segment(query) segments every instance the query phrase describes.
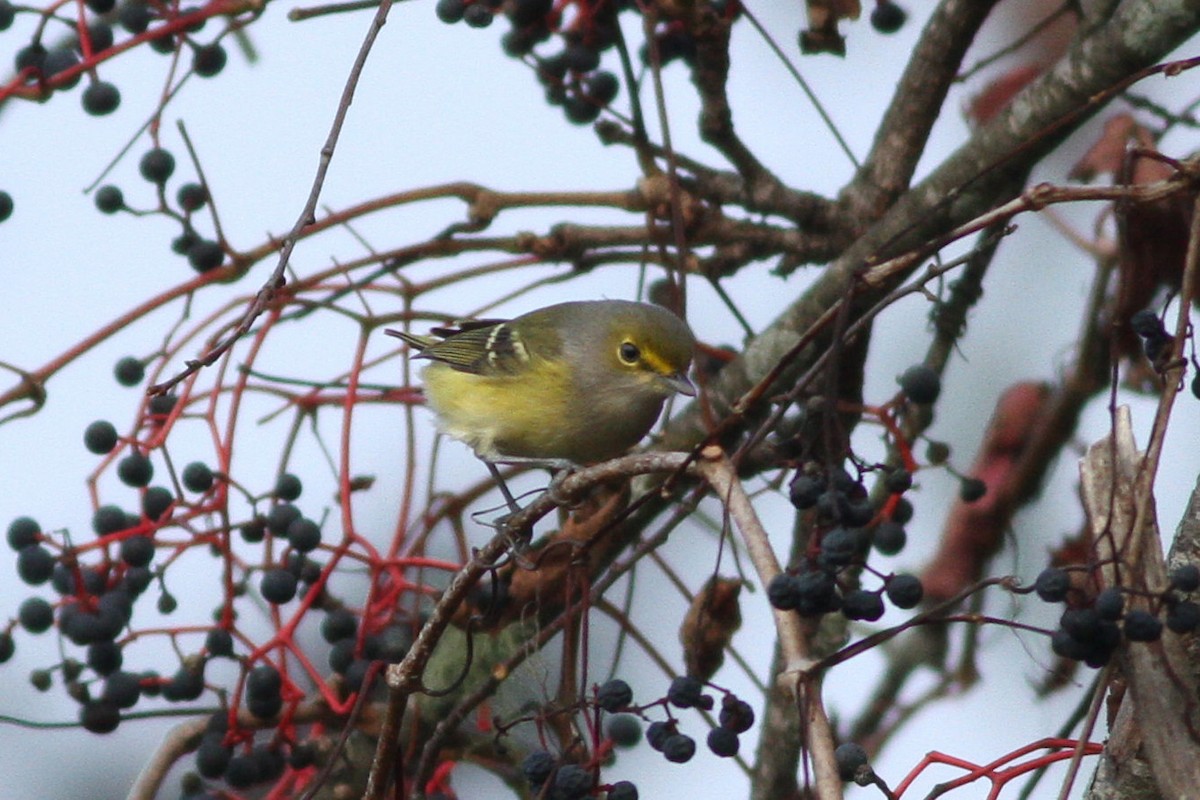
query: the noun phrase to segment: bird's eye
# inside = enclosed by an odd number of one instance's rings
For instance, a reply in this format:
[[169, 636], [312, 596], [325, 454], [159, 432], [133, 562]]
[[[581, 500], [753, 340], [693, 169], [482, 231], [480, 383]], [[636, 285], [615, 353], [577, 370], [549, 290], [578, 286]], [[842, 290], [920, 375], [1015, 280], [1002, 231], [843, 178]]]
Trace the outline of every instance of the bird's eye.
[[640, 350], [636, 345], [631, 342], [626, 341], [620, 345], [619, 352], [619, 356], [622, 362], [631, 365], [637, 363], [640, 357]]

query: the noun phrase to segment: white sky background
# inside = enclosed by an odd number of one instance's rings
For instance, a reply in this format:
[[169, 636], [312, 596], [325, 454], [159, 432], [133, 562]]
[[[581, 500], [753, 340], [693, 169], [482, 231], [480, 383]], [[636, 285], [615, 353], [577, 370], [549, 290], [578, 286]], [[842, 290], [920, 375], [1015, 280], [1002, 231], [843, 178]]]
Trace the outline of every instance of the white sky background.
[[[532, 73], [499, 51], [503, 23], [484, 31], [438, 23], [431, 2], [397, 4], [368, 63], [321, 198], [332, 209], [421, 185], [466, 179], [506, 190], [627, 189], [637, 175], [628, 150], [598, 146], [589, 128], [572, 126], [545, 103]], [[102, 65], [100, 75], [121, 87], [120, 112], [97, 120], [79, 110], [80, 87], [43, 105], [11, 103], [0, 116], [0, 186], [15, 198], [16, 212], [0, 229], [0, 360], [32, 370], [145, 298], [193, 276], [185, 261], [168, 250], [177, 227], [161, 218], [103, 217], [82, 192], [155, 107], [169, 59], [144, 49]], [[289, 24], [280, 4], [249, 32], [262, 58], [250, 67], [228, 38], [229, 66], [214, 80], [193, 79], [164, 115], [163, 141], [178, 157], [170, 191], [194, 177], [174, 125], [182, 118], [198, 150], [228, 236], [237, 248], [287, 231], [301, 209], [347, 73], [370, 19], [369, 11]], [[1025, 218], [1022, 232], [1006, 244], [947, 382], [933, 434], [954, 444], [956, 465], [968, 467], [996, 394], [1017, 379], [1053, 377], [1066, 362], [1092, 268], [1042, 221]], [[86, 478], [99, 462], [80, 443], [84, 427], [95, 418], [111, 419], [123, 433], [132, 419], [137, 390], [116, 386], [110, 370], [119, 356], [152, 352], [174, 317], [168, 310], [118, 335], [50, 381], [48, 406], [37, 417], [0, 426], [0, 526], [21, 514], [90, 537]], [[1035, 706], [1022, 704], [1050, 661], [1046, 643], [996, 630], [984, 633], [982, 686], [917, 718], [875, 766], [893, 784], [931, 748], [982, 761], [1053, 732], [1076, 699], [1067, 693]], [[738, 131], [764, 163], [792, 185], [830, 194], [848, 178], [851, 169], [799, 90], [746, 22], [737, 24], [731, 91]], [[0, 724], [0, 768], [8, 800], [122, 796], [164, 727], [139, 721], [104, 739], [72, 729], [42, 733]], [[921, 4], [909, 1], [910, 23], [895, 37], [880, 36], [864, 21], [848, 26], [848, 56], [803, 58], [798, 66], [862, 157], [922, 21]], [[745, 778], [701, 748], [693, 764], [676, 768], [644, 748], [622, 756], [610, 775], [637, 781], [644, 798], [744, 795]], [[1018, 516], [1019, 551], [1002, 553], [995, 568], [1033, 579], [1046, 547], [1079, 526], [1073, 461], [1059, 464], [1043, 504]], [[28, 672], [56, 661], [53, 637], [16, 632], [17, 656], [0, 669], [0, 713], [45, 721], [74, 720], [78, 709], [57, 686], [44, 696], [28, 687]], [[370, 411], [374, 429], [359, 428], [356, 470], [384, 477], [356, 507], [360, 527], [388, 531], [394, 523], [395, 499], [382, 489], [403, 466], [399, 409]], [[927, 305], [913, 297], [885, 315], [874, 340], [866, 396], [879, 401], [894, 392], [893, 377], [925, 352]], [[1184, 395], [1175, 416], [1159, 498], [1162, 524], [1172, 530], [1199, 469], [1195, 401]], [[948, 476], [922, 473], [909, 549], [895, 560], [898, 568], [917, 569], [929, 553], [955, 488]], [[462, 215], [460, 204], [438, 203], [425, 210], [356, 221], [356, 229], [376, 248], [420, 240]], [[762, 326], [808, 283], [802, 272], [783, 284], [757, 270], [725, 285], [746, 316]], [[634, 296], [635, 271], [622, 269], [538, 292], [499, 310], [514, 314], [554, 300]], [[676, 148], [721, 167], [714, 153], [694, 143], [695, 94], [678, 64], [665, 73]], [[870, 657], [836, 670], [826, 684], [831, 707], [851, 717], [880, 664]], [[690, 315], [699, 338], [715, 344], [740, 341], [737, 326], [698, 283]], [[292, 261], [304, 272], [362, 254], [362, 248], [340, 232], [300, 245]], [[669, 546], [672, 563], [695, 587], [710, 573], [717, 548], [710, 537]], [[750, 4], [787, 53], [794, 54], [802, 4]], [[300, 330], [306, 349], [272, 357], [348, 365], [351, 340]], [[959, 88], [938, 124], [923, 166], [939, 162], [966, 133], [958, 109], [967, 95]], [[765, 669], [772, 635], [760, 594], [738, 640], [751, 663]], [[137, 158], [150, 146], [143, 136], [110, 177], [134, 207], [149, 207], [152, 188], [137, 175]], [[300, 453], [307, 513], [318, 515], [333, 483], [314, 451]], [[496, 282], [481, 282], [477, 296], [458, 291], [431, 296], [424, 307], [466, 313], [497, 294]], [[242, 437], [263, 437], [266, 461], [245, 467], [267, 481], [286, 422], [243, 427]], [[0, 557], [0, 619], [32, 592], [16, 580], [12, 554]], [[458, 445], [443, 448], [443, 483], [456, 468], [475, 480], [483, 471]], [[173, 671], [172, 655], [149, 648], [127, 658], [127, 665]], [[203, 594], [204, 561], [196, 561], [170, 585]], [[134, 495], [109, 476], [100, 484], [104, 501], [131, 504]], [[781, 500], [765, 507], [783, 546], [789, 509]], [[1106, 420], [1102, 403], [1089, 411], [1084, 442], [1101, 436]], [[25, 43], [15, 28], [0, 35], [0, 65]], [[675, 658], [673, 619], [650, 631]], [[1138, 442], [1145, 442], [1150, 405], [1135, 401]], [[1039, 179], [1062, 180], [1070, 159], [1048, 162]], [[274, 265], [265, 261], [237, 290], [251, 293]], [[1089, 230], [1094, 209], [1064, 211], [1080, 230]], [[640, 693], [667, 682], [650, 672], [631, 681]], [[532, 227], [571, 217], [569, 210], [514, 223]], [[182, 436], [181, 452], [203, 447], [203, 438]], [[685, 730], [702, 739], [699, 719], [686, 717]], [[654, 591], [656, 577], [647, 574], [638, 591]], [[983, 789], [968, 789], [952, 797], [982, 797]], [[874, 429], [859, 438], [869, 450]]]

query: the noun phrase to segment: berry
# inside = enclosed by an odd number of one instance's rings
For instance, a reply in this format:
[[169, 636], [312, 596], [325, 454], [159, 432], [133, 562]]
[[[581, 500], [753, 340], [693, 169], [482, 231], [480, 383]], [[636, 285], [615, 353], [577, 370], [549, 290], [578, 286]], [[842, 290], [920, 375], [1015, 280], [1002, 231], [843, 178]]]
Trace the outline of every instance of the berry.
[[515, 0], [508, 12], [514, 24], [518, 26], [526, 26], [542, 20], [549, 14], [553, 7], [553, 0]]
[[1054, 567], [1050, 567], [1043, 570], [1036, 579], [1034, 586], [1036, 592], [1043, 601], [1051, 603], [1064, 602], [1071, 587], [1070, 576], [1065, 570]]
[[226, 782], [234, 788], [245, 788], [261, 781], [258, 761], [252, 755], [246, 754], [232, 756], [227, 766], [224, 777]]
[[16, 14], [16, 10], [8, 0], [0, 0], [0, 31], [7, 30], [12, 24], [15, 19]]
[[600, 63], [600, 55], [599, 51], [580, 42], [570, 42], [563, 52], [562, 57], [570, 70], [577, 72], [590, 72], [598, 67]]
[[911, 609], [919, 604], [923, 596], [923, 587], [920, 581], [916, 576], [905, 574], [898, 574], [893, 576], [888, 580], [885, 590], [892, 604], [901, 609]]
[[951, 452], [950, 446], [947, 443], [939, 441], [930, 441], [927, 446], [925, 457], [929, 464], [934, 465], [939, 465], [944, 463], [949, 459]]
[[216, 735], [206, 735], [197, 749], [195, 758], [197, 772], [202, 776], [209, 779], [218, 779], [224, 775], [232, 758], [232, 750], [222, 744], [221, 737]]
[[261, 542], [265, 537], [267, 521], [262, 515], [257, 515], [249, 521], [243, 524], [239, 527], [239, 531], [244, 541], [251, 544]]
[[183, 232], [172, 240], [171, 247], [172, 251], [176, 254], [186, 256], [191, 247], [201, 240], [201, 236], [189, 227], [185, 227]]
[[1124, 632], [1127, 639], [1131, 641], [1144, 642], [1156, 641], [1161, 638], [1163, 623], [1158, 617], [1145, 610], [1135, 609], [1126, 614], [1124, 621]]
[[901, 497], [893, 509], [891, 520], [901, 525], [905, 525], [913, 518], [914, 512], [914, 508], [910, 501], [905, 498]]
[[1114, 587], [1110, 587], [1100, 591], [1095, 600], [1094, 607], [1099, 617], [1104, 620], [1115, 621], [1120, 619], [1124, 613], [1124, 597], [1120, 590]]
[[351, 692], [355, 692], [361, 689], [366, 678], [371, 662], [366, 659], [354, 659], [351, 664], [347, 667], [343, 676], [343, 683], [346, 690]]
[[143, 495], [142, 500], [142, 511], [149, 520], [156, 521], [161, 519], [171, 506], [175, 499], [171, 491], [163, 487], [149, 487]]
[[39, 585], [48, 581], [53, 573], [56, 561], [54, 556], [46, 548], [39, 544], [33, 544], [23, 548], [18, 552], [17, 571], [22, 581], [31, 585]]
[[234, 652], [234, 641], [231, 633], [223, 628], [214, 628], [207, 633], [205, 641], [205, 649], [210, 656], [227, 657], [232, 657]]
[[388, 627], [375, 636], [369, 637], [367, 641], [370, 652], [370, 658], [384, 661], [388, 663], [398, 663], [406, 656], [413, 643], [413, 636], [411, 626], [404, 624], [396, 624]]
[[[119, 187], [112, 185], [106, 185], [99, 188], [94, 196], [94, 202], [97, 209], [103, 213], [112, 215], [125, 207], [123, 193]], [[122, 380], [118, 375], [118, 381]]]
[[825, 533], [821, 540], [819, 562], [822, 566], [835, 567], [842, 567], [847, 566], [855, 561], [860, 551], [862, 540], [858, 529], [837, 527]]
[[1156, 312], [1150, 309], [1144, 309], [1135, 313], [1130, 319], [1130, 326], [1138, 336], [1144, 339], [1156, 339], [1168, 336], [1166, 330]]
[[646, 738], [651, 747], [657, 751], [662, 752], [666, 742], [669, 737], [675, 734], [675, 730], [673, 724], [660, 721], [651, 722], [646, 731]]
[[202, 672], [183, 666], [175, 674], [162, 688], [162, 694], [165, 699], [171, 702], [186, 702], [198, 699], [204, 693], [204, 677]]
[[178, 396], [171, 394], [163, 394], [151, 397], [148, 404], [148, 410], [149, 414], [157, 416], [165, 416], [170, 414], [173, 410], [178, 400]]
[[554, 777], [552, 796], [564, 800], [577, 800], [589, 794], [595, 783], [592, 771], [575, 764], [565, 764], [559, 768]]
[[31, 68], [41, 73], [47, 53], [46, 48], [38, 42], [34, 42], [20, 49], [17, 53], [14, 60], [15, 66], [18, 72]]
[[191, 462], [185, 466], [181, 475], [181, 481], [184, 487], [192, 492], [203, 493], [210, 489], [214, 481], [213, 471], [203, 462]]
[[112, 11], [116, 4], [116, 0], [85, 0], [85, 3], [90, 10], [96, 14], [101, 15]]
[[[123, 386], [130, 387], [136, 386], [143, 380], [145, 373], [145, 367], [141, 360], [132, 356], [127, 356], [120, 359], [114, 367], [114, 375], [118, 383]], [[119, 207], [121, 202], [120, 195], [120, 190], [115, 187], [103, 187], [114, 189], [118, 195], [117, 201]], [[96, 200], [99, 205], [99, 193]]]
[[292, 521], [302, 516], [300, 511], [296, 506], [286, 503], [272, 507], [266, 519], [267, 527], [274, 536], [285, 537], [288, 529]]
[[913, 474], [904, 468], [896, 468], [888, 472], [884, 480], [884, 486], [889, 493], [896, 494], [902, 493], [910, 489], [913, 483]]
[[1061, 629], [1052, 636], [1052, 646], [1055, 653], [1063, 657], [1084, 662], [1093, 667], [1099, 667], [1105, 665], [1121, 639], [1121, 631], [1114, 622], [1101, 619], [1095, 609], [1090, 608], [1066, 609], [1060, 620]]
[[118, 441], [118, 434], [113, 424], [105, 420], [98, 420], [89, 424], [85, 430], [83, 439], [86, 449], [96, 455], [103, 455], [109, 453], [115, 448]]
[[818, 616], [836, 611], [840, 608], [841, 599], [837, 592], [836, 582], [831, 574], [823, 570], [811, 570], [796, 577], [794, 585], [797, 599], [796, 608], [803, 616]]
[[872, 11], [870, 15], [871, 24], [879, 33], [890, 34], [897, 32], [904, 24], [907, 18], [907, 12], [898, 5], [888, 0], [882, 0]]
[[906, 544], [907, 538], [906, 532], [903, 526], [893, 520], [885, 520], [876, 527], [873, 534], [872, 543], [875, 549], [881, 554], [887, 556], [895, 555], [902, 551]]
[[901, 388], [911, 401], [918, 404], [931, 404], [936, 401], [940, 393], [941, 385], [939, 376], [933, 369], [923, 364], [918, 364], [908, 368], [897, 380]]
[[334, 643], [328, 656], [328, 662], [331, 669], [340, 675], [344, 675], [354, 661], [355, 657], [356, 639], [348, 637]]
[[312, 742], [302, 742], [292, 746], [288, 759], [288, 765], [294, 770], [301, 770], [309, 766], [316, 764], [318, 754], [316, 745]]
[[276, 747], [265, 745], [261, 745], [254, 748], [251, 754], [258, 764], [260, 780], [265, 781], [271, 781], [277, 779], [283, 772], [286, 767], [286, 761], [281, 751]]
[[875, 592], [860, 590], [852, 590], [843, 596], [842, 612], [847, 619], [854, 620], [875, 621], [881, 618], [884, 612], [884, 606], [881, 596]]
[[98, 734], [106, 734], [115, 730], [120, 722], [120, 711], [116, 704], [111, 701], [102, 699], [86, 702], [80, 710], [80, 720], [82, 727], [90, 732]]
[[619, 82], [615, 75], [606, 71], [596, 71], [585, 80], [584, 89], [586, 96], [595, 104], [602, 106], [607, 106], [615, 99], [619, 91]]
[[1166, 617], [1166, 625], [1173, 632], [1177, 634], [1186, 634], [1196, 630], [1200, 623], [1200, 604], [1190, 601], [1181, 601], [1169, 607]]
[[[110, 25], [102, 20], [94, 20], [86, 26], [86, 37], [93, 53], [106, 50], [112, 46], [114, 41], [114, 34]], [[83, 53], [83, 48], [81, 44], [77, 49]], [[108, 3], [109, 0], [102, 0]]]
[[617, 747], [630, 748], [635, 746], [642, 740], [642, 727], [636, 716], [632, 714], [616, 714], [607, 718], [605, 726], [605, 734]]
[[302, 484], [299, 478], [289, 473], [284, 473], [277, 480], [273, 493], [275, 497], [286, 502], [292, 502], [299, 498], [302, 493]]
[[82, 104], [86, 113], [95, 116], [103, 116], [111, 113], [119, 107], [121, 98], [119, 89], [113, 83], [97, 80], [91, 83], [84, 91], [82, 98]]
[[753, 708], [745, 701], [737, 698], [732, 695], [725, 695], [722, 701], [722, 707], [718, 717], [720, 726], [739, 734], [748, 730], [753, 726], [755, 715]]
[[299, 517], [291, 522], [288, 527], [286, 536], [293, 548], [300, 553], [312, 552], [321, 542], [321, 531], [319, 525], [314, 521], [305, 517]]
[[298, 584], [297, 578], [285, 569], [275, 568], [265, 572], [260, 583], [260, 591], [264, 599], [275, 604], [282, 604], [290, 601], [295, 597]]
[[175, 158], [167, 149], [156, 147], [146, 152], [139, 161], [139, 173], [148, 181], [161, 186], [171, 177], [175, 168]]
[[18, 611], [18, 620], [21, 626], [30, 633], [38, 634], [48, 630], [53, 623], [53, 608], [45, 599], [38, 597], [29, 597], [22, 602]]
[[218, 43], [213, 43], [195, 48], [193, 55], [192, 68], [195, 73], [202, 77], [211, 77], [220, 73], [225, 67], [227, 60], [226, 50]]
[[155, 553], [155, 544], [149, 536], [143, 535], [137, 535], [121, 540], [120, 555], [122, 561], [130, 567], [145, 567], [152, 561]]
[[328, 613], [322, 621], [320, 627], [321, 636], [327, 642], [331, 644], [343, 639], [354, 637], [357, 632], [358, 620], [356, 614], [344, 609], [336, 609]]
[[[48, 52], [43, 63], [44, 74], [48, 77], [55, 77], [79, 64], [79, 58], [72, 49], [58, 47]], [[57, 89], [62, 90], [68, 90], [74, 88], [81, 81], [81, 76], [77, 74], [62, 83]]]
[[578, 95], [570, 95], [564, 104], [565, 116], [571, 123], [581, 125], [590, 123], [596, 120], [602, 111], [601, 107], [587, 97]]
[[139, 677], [129, 672], [116, 671], [107, 676], [101, 696], [101, 699], [115, 703], [119, 708], [126, 709], [135, 706], [142, 692]]
[[623, 780], [612, 784], [607, 791], [606, 800], [638, 800], [639, 797], [636, 785], [629, 781]]
[[120, 24], [128, 33], [136, 35], [145, 31], [154, 17], [153, 13], [145, 2], [141, 0], [129, 0], [120, 5], [118, 12], [118, 20]]
[[696, 747], [695, 742], [692, 738], [683, 734], [676, 733], [668, 737], [663, 744], [662, 752], [666, 759], [674, 763], [687, 763], [694, 755]]
[[521, 767], [522, 773], [532, 786], [539, 786], [545, 783], [553, 771], [557, 761], [549, 752], [542, 750], [531, 752], [523, 761]]
[[176, 36], [169, 34], [164, 34], [150, 40], [149, 44], [152, 50], [160, 54], [173, 54], [176, 49], [176, 45], [179, 40]]
[[606, 712], [613, 713], [632, 704], [633, 698], [633, 692], [628, 683], [620, 679], [612, 679], [601, 685], [597, 691], [597, 705]]
[[19, 551], [27, 545], [37, 544], [41, 530], [40, 525], [33, 519], [27, 516], [21, 516], [12, 521], [7, 530], [7, 542], [14, 551]]
[[789, 487], [789, 499], [793, 506], [799, 510], [806, 510], [816, 505], [826, 488], [825, 481], [814, 476], [803, 473], [797, 473]]
[[196, 272], [205, 273], [217, 268], [221, 265], [224, 259], [224, 251], [218, 242], [210, 240], [200, 239], [187, 247], [186, 254], [189, 264]]
[[672, 682], [667, 693], [667, 698], [670, 703], [678, 708], [684, 709], [702, 705], [703, 685], [698, 679], [688, 676], [677, 676]]
[[711, 752], [720, 757], [728, 758], [737, 755], [740, 745], [738, 735], [729, 729], [722, 727], [710, 729], [707, 739], [707, 744]]
[[866, 751], [861, 745], [851, 742], [847, 742], [838, 746], [835, 750], [835, 760], [840, 778], [845, 782], [854, 781], [860, 770], [868, 764], [868, 757]]
[[182, 209], [188, 212], [193, 212], [203, 207], [208, 200], [208, 193], [204, 186], [196, 183], [185, 183], [178, 189], [176, 198], [179, 205]]
[[141, 488], [147, 486], [153, 478], [153, 465], [147, 456], [135, 451], [121, 459], [117, 468], [118, 476], [123, 483], [134, 488]]
[[15, 644], [12, 636], [7, 630], [0, 633], [0, 663], [4, 663], [10, 660], [15, 651]]
[[959, 490], [959, 497], [965, 503], [972, 503], [982, 498], [986, 493], [987, 487], [985, 482], [977, 478], [969, 477], [961, 480]]
[[466, 8], [466, 4], [465, 0], [439, 0], [435, 8], [435, 12], [438, 18], [443, 22], [449, 24], [453, 24], [463, 19]]
[[792, 610], [796, 608], [798, 600], [795, 590], [794, 578], [786, 573], [778, 573], [769, 583], [767, 589], [769, 602], [775, 608], [781, 610]]
[[138, 596], [148, 588], [153, 579], [153, 574], [150, 570], [144, 568], [131, 568], [126, 571], [121, 586], [122, 590], [132, 597]]
[[468, 26], [475, 28], [484, 28], [490, 26], [493, 20], [493, 13], [483, 2], [475, 2], [465, 8], [463, 14], [463, 19]]
[[97, 535], [104, 536], [124, 530], [127, 522], [125, 512], [119, 507], [111, 504], [99, 507], [94, 513], [92, 519], [92, 528]]
[[89, 667], [99, 675], [106, 676], [118, 670], [123, 662], [123, 654], [121, 648], [111, 641], [99, 641], [88, 645], [86, 661]]
[[1200, 567], [1194, 564], [1183, 564], [1171, 570], [1170, 577], [1170, 583], [1172, 588], [1180, 592], [1189, 593], [1200, 589]]
[[246, 709], [254, 716], [260, 719], [267, 720], [275, 718], [281, 710], [283, 705], [283, 700], [280, 694], [259, 696], [247, 696], [246, 701]]

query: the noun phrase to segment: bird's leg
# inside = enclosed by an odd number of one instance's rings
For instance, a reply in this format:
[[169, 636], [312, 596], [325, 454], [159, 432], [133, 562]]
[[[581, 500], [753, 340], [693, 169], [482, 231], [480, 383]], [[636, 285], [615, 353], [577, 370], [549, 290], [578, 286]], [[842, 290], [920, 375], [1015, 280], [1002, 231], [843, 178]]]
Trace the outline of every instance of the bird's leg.
[[512, 515], [520, 511], [520, 507], [511, 493], [499, 471], [493, 462], [488, 460], [483, 460], [495, 480], [498, 487]]

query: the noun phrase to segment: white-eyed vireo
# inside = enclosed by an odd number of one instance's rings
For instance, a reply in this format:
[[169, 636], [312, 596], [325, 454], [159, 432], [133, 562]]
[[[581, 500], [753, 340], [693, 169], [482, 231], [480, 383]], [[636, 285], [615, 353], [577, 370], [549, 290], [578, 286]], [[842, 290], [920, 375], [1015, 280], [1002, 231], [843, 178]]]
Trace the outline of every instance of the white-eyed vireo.
[[433, 361], [422, 373], [426, 396], [443, 432], [468, 444], [484, 461], [525, 460], [591, 463], [614, 457], [633, 447], [654, 426], [666, 398], [675, 393], [692, 395], [696, 392], [686, 376], [695, 346], [691, 331], [680, 318], [659, 306], [627, 301], [607, 300], [561, 303], [533, 311], [509, 321], [481, 320], [433, 331], [428, 338], [393, 330], [386, 331], [420, 351], [416, 357]]

